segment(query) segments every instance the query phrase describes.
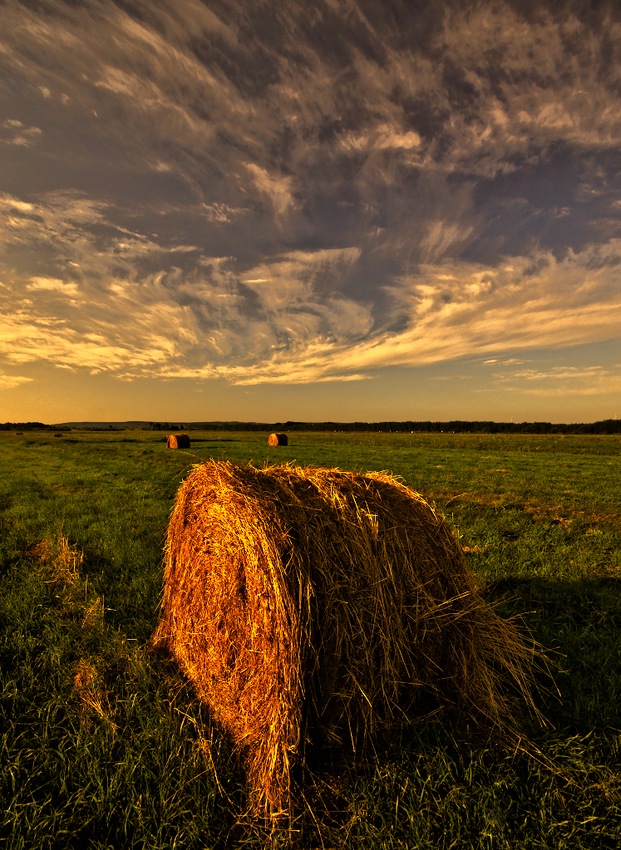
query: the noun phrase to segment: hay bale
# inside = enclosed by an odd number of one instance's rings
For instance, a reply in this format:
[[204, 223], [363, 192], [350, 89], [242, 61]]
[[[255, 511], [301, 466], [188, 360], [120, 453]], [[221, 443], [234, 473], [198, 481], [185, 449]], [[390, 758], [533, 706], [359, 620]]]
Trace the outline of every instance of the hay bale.
[[185, 434], [172, 434], [166, 436], [166, 444], [167, 448], [174, 449], [189, 448], [191, 444], [189, 436]]
[[251, 799], [255, 809], [273, 816], [290, 808], [292, 767], [312, 752], [336, 745], [364, 753], [397, 732], [407, 718], [429, 710], [429, 701], [517, 741], [512, 689], [534, 708], [526, 672], [532, 655], [512, 624], [499, 618], [478, 594], [458, 544], [443, 520], [422, 497], [384, 473], [357, 474], [328, 469], [306, 469], [284, 465], [259, 469], [212, 461], [195, 467], [179, 489], [169, 523], [166, 547], [165, 587], [154, 644], [171, 652], [220, 726], [229, 733], [243, 757]]
[[288, 446], [288, 438], [286, 434], [282, 433], [271, 433], [268, 438], [268, 446]]

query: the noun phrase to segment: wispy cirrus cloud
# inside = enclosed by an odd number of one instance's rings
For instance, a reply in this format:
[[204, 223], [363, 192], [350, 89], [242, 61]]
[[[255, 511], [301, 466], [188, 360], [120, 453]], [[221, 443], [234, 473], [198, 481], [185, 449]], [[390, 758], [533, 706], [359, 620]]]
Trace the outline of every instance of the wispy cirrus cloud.
[[10, 83], [3, 91], [0, 217], [0, 363], [55, 363], [66, 369], [101, 371], [128, 380], [174, 372], [192, 378], [221, 377], [234, 384], [356, 382], [386, 367], [415, 367], [468, 358], [504, 361], [527, 358], [528, 352], [617, 339], [621, 330], [620, 117], [617, 106], [621, 72], [621, 17], [612, 6], [512, 2], [417, 4], [320, 0], [315, 4], [179, 3], [48, 2], [42, 4], [7, 3], [1, 8], [0, 65]]
[[21, 147], [28, 147], [36, 144], [42, 134], [41, 129], [34, 126], [26, 127], [19, 119], [7, 119], [0, 126], [0, 146], [11, 145]]
[[[174, 262], [195, 251], [192, 246], [177, 246], [171, 251], [152, 242], [147, 243], [108, 223], [104, 207], [94, 209], [80, 199], [53, 198], [47, 203], [30, 204], [6, 197], [1, 200], [8, 213], [1, 240], [8, 250], [26, 244], [41, 249], [54, 240], [59, 257], [57, 278], [31, 273], [37, 263], [0, 281], [0, 304], [6, 308], [0, 338], [0, 352], [9, 363], [48, 361], [60, 366], [110, 372], [124, 378], [168, 371], [174, 364], [181, 373], [217, 376], [239, 375], [259, 358], [270, 358], [275, 350], [298, 352], [318, 337], [330, 340], [360, 339], [373, 323], [368, 309], [338, 293], [339, 281], [358, 260], [358, 249], [336, 249], [278, 255], [241, 272], [233, 258], [209, 258], [200, 253], [192, 266], [182, 270]], [[159, 255], [159, 272], [145, 272], [145, 255]], [[28, 231], [37, 222], [35, 236]], [[234, 358], [234, 369], [225, 364]]]
[[621, 361], [614, 366], [605, 366], [601, 364], [578, 366], [550, 366], [546, 368], [535, 368], [500, 372], [496, 376], [498, 382], [505, 392], [544, 398], [586, 398], [600, 396], [616, 396], [621, 390]]
[[[570, 252], [562, 259], [541, 250], [530, 256], [507, 258], [502, 267], [463, 262], [422, 265], [414, 275], [395, 278], [385, 289], [387, 308], [380, 324], [371, 306], [343, 294], [343, 282], [358, 271], [362, 252], [356, 248], [284, 253], [242, 270], [233, 258], [210, 258], [200, 255], [194, 267], [183, 269], [174, 265], [155, 273], [144, 273], [142, 242], [112, 227], [104, 240], [89, 228], [95, 223], [105, 231], [103, 211], [80, 202], [59, 214], [56, 201], [51, 210], [13, 203], [5, 198], [5, 208], [21, 213], [5, 240], [21, 239], [33, 216], [48, 224], [43, 230], [46, 241], [60, 227], [66, 240], [59, 245], [73, 257], [63, 277], [32, 275], [3, 281], [0, 294], [12, 323], [4, 322], [4, 354], [11, 363], [45, 359], [68, 366], [110, 371], [126, 378], [176, 366], [181, 374], [225, 377], [235, 383], [296, 382], [361, 378], [366, 370], [398, 365], [419, 365], [507, 350], [565, 346], [617, 337], [621, 331], [621, 241], [591, 246], [580, 253]], [[160, 252], [160, 261], [170, 254], [152, 242], [145, 253]], [[180, 246], [173, 258], [197, 251], [191, 246]]]
[[11, 390], [32, 382], [32, 378], [24, 376], [4, 374], [0, 373], [0, 390]]

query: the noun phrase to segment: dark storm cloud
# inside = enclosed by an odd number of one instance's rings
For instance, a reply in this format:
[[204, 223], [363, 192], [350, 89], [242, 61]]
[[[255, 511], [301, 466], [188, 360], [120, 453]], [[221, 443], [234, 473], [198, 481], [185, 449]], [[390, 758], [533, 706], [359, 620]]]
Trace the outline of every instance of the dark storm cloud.
[[48, 359], [69, 367], [81, 365], [126, 376], [156, 373], [172, 360], [179, 374], [226, 377], [237, 382], [360, 378], [366, 368], [422, 362], [541, 344], [544, 331], [549, 345], [568, 345], [619, 332], [620, 180], [618, 152], [621, 135], [621, 24], [613, 5], [585, 3], [347, 1], [219, 2], [7, 1], [0, 6], [2, 257], [0, 299], [7, 316], [0, 344], [9, 363]]

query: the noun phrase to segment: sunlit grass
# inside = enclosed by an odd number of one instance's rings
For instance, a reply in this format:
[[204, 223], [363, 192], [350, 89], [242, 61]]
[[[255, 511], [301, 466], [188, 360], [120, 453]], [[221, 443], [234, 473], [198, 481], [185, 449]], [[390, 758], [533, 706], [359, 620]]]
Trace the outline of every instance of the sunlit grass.
[[191, 465], [211, 457], [260, 464], [279, 461], [393, 472], [437, 504], [460, 534], [469, 562], [489, 595], [507, 615], [521, 615], [523, 623], [550, 652], [556, 687], [542, 677], [539, 701], [553, 728], [529, 730], [545, 764], [522, 754], [506, 753], [485, 742], [465, 740], [442, 724], [415, 722], [397, 750], [359, 766], [319, 766], [306, 787], [306, 802], [290, 836], [271, 837], [275, 846], [377, 848], [616, 848], [621, 842], [621, 644], [621, 558], [620, 441], [614, 437], [527, 437], [516, 435], [291, 434], [289, 447], [268, 448], [266, 434], [196, 434], [188, 451], [166, 451], [160, 435], [147, 432], [18, 436], [0, 433], [0, 799], [3, 811], [0, 838], [8, 848], [135, 847], [166, 848], [266, 847], [269, 837], [245, 816], [245, 791], [230, 748], [211, 723], [175, 667], [149, 650], [161, 588], [163, 538], [174, 494]]

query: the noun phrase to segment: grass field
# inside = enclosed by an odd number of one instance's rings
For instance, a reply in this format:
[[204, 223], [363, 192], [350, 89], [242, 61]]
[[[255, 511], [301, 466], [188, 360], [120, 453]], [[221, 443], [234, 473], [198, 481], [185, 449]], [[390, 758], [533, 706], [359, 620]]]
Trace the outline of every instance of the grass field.
[[[288, 447], [269, 448], [263, 433], [196, 433], [190, 450], [170, 451], [156, 432], [0, 433], [0, 800], [2, 804], [0, 843], [9, 848], [206, 848], [282, 846], [340, 848], [568, 848], [618, 848], [621, 842], [621, 438], [613, 436], [558, 436], [293, 433]], [[543, 675], [537, 704], [550, 721], [550, 728], [528, 727], [542, 760], [470, 739], [443, 723], [413, 722], [399, 749], [351, 769], [317, 771], [292, 834], [270, 836], [245, 815], [245, 789], [232, 753], [173, 664], [148, 651], [162, 585], [162, 547], [168, 516], [178, 485], [192, 465], [212, 457], [256, 465], [284, 461], [356, 471], [387, 470], [435, 503], [458, 534], [487, 597], [506, 615], [521, 614], [523, 624], [550, 653], [556, 687]]]

